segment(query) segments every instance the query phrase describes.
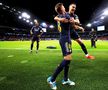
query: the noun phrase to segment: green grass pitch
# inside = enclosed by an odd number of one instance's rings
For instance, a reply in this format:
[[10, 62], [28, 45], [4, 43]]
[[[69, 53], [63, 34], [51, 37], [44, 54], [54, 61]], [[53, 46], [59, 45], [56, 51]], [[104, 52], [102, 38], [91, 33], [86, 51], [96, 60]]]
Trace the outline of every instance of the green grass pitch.
[[[35, 51], [35, 43], [34, 46], [34, 50], [32, 54], [29, 53], [30, 43], [32, 42], [28, 41], [0, 41], [0, 90], [50, 90], [50, 88], [46, 81], [47, 77], [53, 73], [57, 66], [61, 61], [63, 59], [61, 51], [59, 44], [57, 40], [52, 40], [50, 41], [40, 41], [40, 48], [39, 53], [36, 54]], [[65, 86], [61, 85], [61, 81], [63, 76], [63, 71], [57, 78], [57, 84], [58, 90], [108, 90], [108, 41], [103, 41], [99, 40], [95, 43], [97, 43], [97, 48], [91, 48], [90, 45], [90, 40], [85, 40], [84, 42], [90, 54], [95, 56], [96, 59], [91, 61], [91, 60], [86, 59], [84, 54], [79, 45], [78, 45], [74, 40], [72, 45], [73, 51], [73, 56], [72, 54], [73, 59], [71, 62], [70, 66], [69, 75], [70, 79], [74, 81], [77, 84], [74, 86]], [[49, 49], [45, 48], [48, 46], [55, 46], [58, 48], [56, 49]]]

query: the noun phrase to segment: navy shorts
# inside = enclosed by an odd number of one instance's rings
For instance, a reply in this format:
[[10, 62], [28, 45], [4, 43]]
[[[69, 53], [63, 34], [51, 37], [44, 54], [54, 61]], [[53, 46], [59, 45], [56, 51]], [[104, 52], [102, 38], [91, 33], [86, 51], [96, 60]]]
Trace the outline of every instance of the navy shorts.
[[60, 38], [59, 42], [61, 47], [63, 56], [66, 56], [72, 53], [71, 43], [71, 39], [68, 39], [70, 38], [63, 36], [65, 37]]
[[80, 37], [76, 31], [74, 30], [72, 30], [71, 33], [71, 37], [73, 40], [77, 39], [81, 38]]
[[33, 36], [32, 39], [32, 41], [36, 41], [39, 42], [39, 37]]

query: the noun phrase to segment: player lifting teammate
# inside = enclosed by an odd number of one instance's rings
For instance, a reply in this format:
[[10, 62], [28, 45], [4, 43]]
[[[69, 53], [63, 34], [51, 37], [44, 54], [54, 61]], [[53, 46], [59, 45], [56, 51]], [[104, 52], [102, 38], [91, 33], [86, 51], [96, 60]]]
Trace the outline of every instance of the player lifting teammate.
[[56, 69], [52, 76], [51, 76], [47, 78], [47, 82], [50, 84], [51, 88], [51, 89], [56, 90], [57, 88], [56, 83], [56, 79], [57, 77], [64, 68], [64, 77], [62, 81], [63, 86], [64, 85], [66, 84], [71, 85], [75, 85], [75, 83], [69, 79], [68, 75], [70, 62], [72, 58], [71, 55], [72, 51], [71, 47], [71, 43], [70, 30], [71, 20], [69, 20], [69, 14], [65, 12], [65, 9], [62, 3], [58, 3], [57, 5], [56, 3], [55, 10], [58, 14], [54, 19], [55, 20], [58, 22], [59, 21], [60, 26], [61, 30], [60, 33], [60, 37], [59, 41], [62, 51], [64, 59], [63, 60], [60, 64]]

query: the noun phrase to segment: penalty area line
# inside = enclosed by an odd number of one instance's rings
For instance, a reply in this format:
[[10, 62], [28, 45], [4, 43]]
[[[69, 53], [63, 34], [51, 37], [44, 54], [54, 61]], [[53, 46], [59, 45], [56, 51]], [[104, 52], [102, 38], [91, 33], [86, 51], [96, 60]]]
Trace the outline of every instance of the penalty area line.
[[5, 75], [4, 77], [2, 77], [0, 76], [0, 82], [6, 79]]

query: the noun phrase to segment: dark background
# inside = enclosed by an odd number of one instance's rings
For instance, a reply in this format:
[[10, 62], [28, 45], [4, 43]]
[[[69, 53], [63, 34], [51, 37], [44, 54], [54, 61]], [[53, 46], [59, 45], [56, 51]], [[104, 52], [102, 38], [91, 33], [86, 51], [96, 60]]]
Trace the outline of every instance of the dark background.
[[[72, 2], [76, 2], [77, 6], [76, 14], [78, 15], [80, 20], [83, 25], [86, 25], [92, 18], [100, 8], [101, 7], [106, 7], [106, 1], [108, 2], [108, 0], [4, 0], [0, 0], [2, 3], [6, 5], [12, 7], [10, 8], [15, 8], [17, 10], [23, 11], [27, 11], [28, 13], [34, 17], [38, 18], [49, 23], [55, 23], [53, 19], [53, 18], [56, 14], [55, 10], [54, 9], [56, 3], [60, 2], [64, 3], [64, 7], [65, 6], [67, 11], [68, 11], [68, 7]], [[25, 28], [26, 26], [26, 24], [22, 23], [24, 22], [19, 21], [17, 16], [12, 13], [7, 12], [9, 11], [0, 10], [0, 25], [3, 25], [19, 27]]]

